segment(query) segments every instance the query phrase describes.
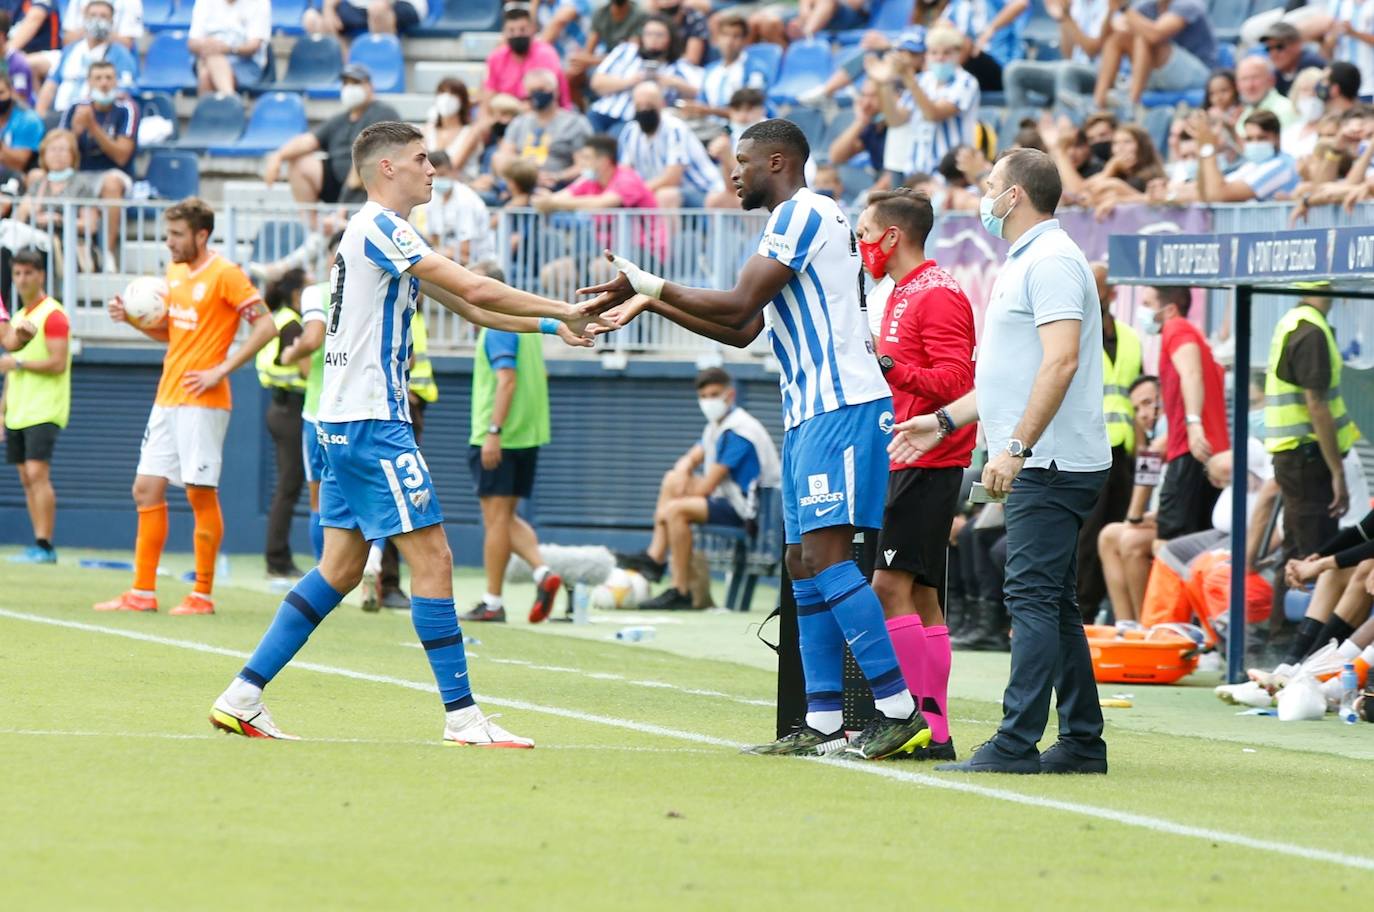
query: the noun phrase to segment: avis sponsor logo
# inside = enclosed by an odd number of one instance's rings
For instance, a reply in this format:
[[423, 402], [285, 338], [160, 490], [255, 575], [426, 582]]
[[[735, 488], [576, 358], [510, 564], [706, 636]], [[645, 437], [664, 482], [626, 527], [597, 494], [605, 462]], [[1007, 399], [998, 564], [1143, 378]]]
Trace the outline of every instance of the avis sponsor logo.
[[803, 507], [821, 504], [831, 504], [843, 502], [846, 497], [842, 491], [831, 492], [827, 474], [816, 474], [808, 476], [808, 494], [799, 499], [799, 505]]
[[343, 368], [347, 366], [349, 361], [349, 354], [346, 352], [327, 352], [325, 356], [325, 365]]

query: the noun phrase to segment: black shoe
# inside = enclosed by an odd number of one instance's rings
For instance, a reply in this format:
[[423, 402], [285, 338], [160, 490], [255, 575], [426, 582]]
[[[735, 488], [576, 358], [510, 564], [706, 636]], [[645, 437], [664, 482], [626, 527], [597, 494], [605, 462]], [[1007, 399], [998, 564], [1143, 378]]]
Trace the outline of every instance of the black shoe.
[[459, 617], [460, 622], [489, 622], [504, 623], [506, 619], [504, 607], [491, 609], [485, 602], [479, 601], [474, 608]]
[[993, 741], [988, 741], [979, 746], [969, 758], [961, 762], [953, 763], [945, 763], [935, 767], [936, 771], [947, 772], [978, 773], [1040, 774], [1041, 768], [1038, 754], [1017, 758], [1008, 756], [999, 749]]
[[893, 719], [879, 714], [853, 739], [845, 750], [845, 755], [850, 758], [868, 760], [880, 760], [904, 753], [909, 753], [930, 744], [930, 731], [926, 722], [919, 710], [914, 710], [911, 716], [906, 719]]
[[1000, 605], [982, 598], [970, 603], [969, 619], [962, 634], [951, 638], [951, 648], [970, 651], [998, 651], [1006, 639], [1002, 629], [1002, 621]]
[[390, 589], [382, 593], [380, 601], [380, 606], [387, 609], [408, 611], [411, 607], [411, 600], [401, 589]]
[[666, 564], [654, 560], [647, 552], [625, 553], [616, 552], [615, 557], [617, 566], [624, 569], [636, 571], [651, 582], [656, 583], [661, 581], [666, 570]]
[[924, 748], [918, 748], [909, 755], [896, 755], [896, 757], [906, 756], [910, 759], [918, 761], [942, 761], [951, 762], [957, 760], [957, 755], [951, 738], [942, 742], [932, 742]]
[[657, 596], [639, 605], [640, 610], [678, 611], [683, 610], [691, 610], [693, 606], [691, 594], [681, 592], [674, 587], [669, 587]]
[[1108, 764], [1106, 758], [1083, 758], [1078, 755], [1074, 748], [1061, 739], [1040, 754], [1040, 771], [1046, 774], [1107, 774]]

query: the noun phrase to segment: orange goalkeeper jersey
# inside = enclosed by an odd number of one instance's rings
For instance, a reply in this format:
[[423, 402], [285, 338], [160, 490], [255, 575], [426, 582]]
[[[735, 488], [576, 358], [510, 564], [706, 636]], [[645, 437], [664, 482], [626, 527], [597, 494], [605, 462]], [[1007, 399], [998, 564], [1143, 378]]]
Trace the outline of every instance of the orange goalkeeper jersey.
[[193, 272], [186, 263], [172, 263], [166, 273], [169, 344], [155, 401], [158, 406], [196, 406], [229, 410], [232, 406], [228, 379], [202, 394], [196, 395], [183, 388], [183, 379], [187, 372], [215, 367], [224, 361], [236, 333], [239, 320], [246, 309], [261, 302], [259, 294], [243, 270], [215, 252], [204, 265]]

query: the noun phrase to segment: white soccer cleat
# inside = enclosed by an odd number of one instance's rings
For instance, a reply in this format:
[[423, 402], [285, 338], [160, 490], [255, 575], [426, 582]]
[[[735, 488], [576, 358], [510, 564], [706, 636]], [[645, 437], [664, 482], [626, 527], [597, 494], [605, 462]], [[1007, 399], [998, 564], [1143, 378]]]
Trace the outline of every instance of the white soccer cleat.
[[517, 736], [505, 730], [493, 721], [499, 714], [485, 716], [478, 707], [473, 706], [449, 714], [443, 738], [445, 744], [490, 748], [532, 749], [535, 745], [534, 740]]
[[229, 703], [223, 694], [215, 701], [209, 718], [214, 727], [226, 732], [252, 738], [264, 738], [284, 740], [301, 740], [298, 736], [288, 734], [280, 730], [275, 724], [265, 706], [261, 702], [248, 709], [238, 709]]

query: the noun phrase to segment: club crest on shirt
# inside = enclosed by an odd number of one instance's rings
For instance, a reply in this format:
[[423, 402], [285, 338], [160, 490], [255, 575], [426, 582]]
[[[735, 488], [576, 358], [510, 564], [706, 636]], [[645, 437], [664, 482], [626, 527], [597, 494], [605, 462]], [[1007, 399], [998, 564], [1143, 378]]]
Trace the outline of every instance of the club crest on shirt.
[[198, 282], [193, 286], [192, 293], [192, 301], [199, 302], [203, 300], [207, 292], [207, 286], [202, 282]]
[[423, 511], [428, 508], [431, 498], [431, 491], [427, 488], [421, 489], [409, 492], [408, 496], [415, 509]]

